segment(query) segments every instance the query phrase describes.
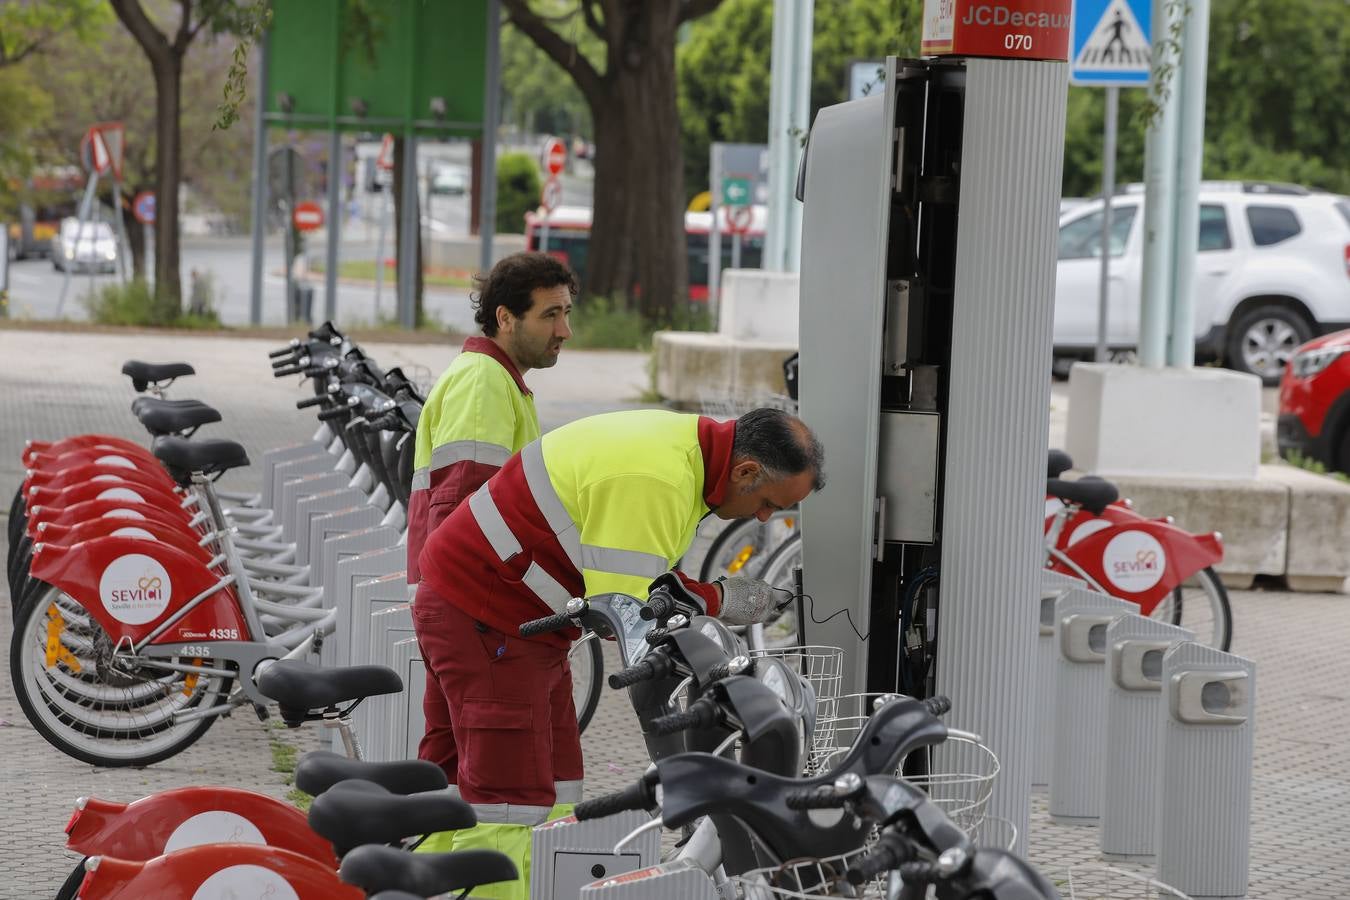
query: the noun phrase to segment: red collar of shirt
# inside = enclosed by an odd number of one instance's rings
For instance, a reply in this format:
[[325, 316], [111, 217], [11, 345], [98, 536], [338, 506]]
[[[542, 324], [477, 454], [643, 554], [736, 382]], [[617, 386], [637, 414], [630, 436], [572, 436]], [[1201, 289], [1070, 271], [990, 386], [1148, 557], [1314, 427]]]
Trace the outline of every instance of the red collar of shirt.
[[532, 392], [525, 383], [522, 376], [509, 356], [490, 338], [479, 336], [471, 336], [464, 343], [463, 352], [475, 352], [490, 356], [496, 361], [511, 375], [523, 395], [530, 396]]
[[700, 415], [698, 422], [698, 438], [703, 458], [705, 474], [703, 496], [705, 502], [711, 510], [725, 501], [728, 489], [735, 429], [734, 419], [723, 423]]

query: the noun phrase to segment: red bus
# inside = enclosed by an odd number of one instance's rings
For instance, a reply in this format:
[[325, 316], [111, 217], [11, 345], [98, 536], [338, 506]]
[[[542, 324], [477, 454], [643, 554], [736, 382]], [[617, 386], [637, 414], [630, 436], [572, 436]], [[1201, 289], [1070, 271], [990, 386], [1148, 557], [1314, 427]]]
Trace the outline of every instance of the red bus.
[[[549, 233], [547, 251], [569, 265], [584, 283], [592, 214], [589, 207], [560, 206], [549, 216]], [[690, 300], [705, 303], [708, 297], [709, 243], [712, 216], [711, 212], [685, 212]], [[764, 206], [753, 206], [750, 230], [741, 237], [740, 268], [761, 268], [767, 212]], [[539, 250], [543, 219], [537, 212], [527, 212], [525, 218], [528, 250]], [[721, 233], [720, 265], [723, 270], [732, 267], [734, 236], [723, 229]]]
[[17, 220], [11, 220], [8, 224], [10, 255], [14, 258], [50, 255], [53, 240], [59, 231], [62, 219], [75, 215], [79, 206], [80, 194], [84, 187], [85, 176], [78, 168], [71, 166], [45, 168], [35, 173], [22, 184], [13, 185], [19, 198]]

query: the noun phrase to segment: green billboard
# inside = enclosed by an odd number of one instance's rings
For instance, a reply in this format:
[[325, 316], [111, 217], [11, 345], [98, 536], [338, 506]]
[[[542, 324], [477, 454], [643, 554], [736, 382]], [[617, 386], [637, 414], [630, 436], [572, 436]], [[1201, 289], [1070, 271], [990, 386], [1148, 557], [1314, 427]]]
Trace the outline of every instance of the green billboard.
[[273, 17], [267, 44], [268, 84], [264, 115], [269, 124], [290, 128], [427, 134], [439, 136], [478, 136], [483, 118], [487, 0], [384, 0], [357, 6], [344, 0], [273, 0]]

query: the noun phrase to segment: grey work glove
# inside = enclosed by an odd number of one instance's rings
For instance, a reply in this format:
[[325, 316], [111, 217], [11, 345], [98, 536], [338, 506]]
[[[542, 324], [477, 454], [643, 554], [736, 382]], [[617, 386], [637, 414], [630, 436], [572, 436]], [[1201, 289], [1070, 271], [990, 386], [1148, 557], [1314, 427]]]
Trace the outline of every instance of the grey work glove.
[[718, 618], [725, 623], [732, 625], [750, 625], [764, 622], [775, 608], [774, 596], [776, 592], [765, 582], [742, 576], [738, 576], [725, 579], [719, 582], [722, 587], [722, 601]]

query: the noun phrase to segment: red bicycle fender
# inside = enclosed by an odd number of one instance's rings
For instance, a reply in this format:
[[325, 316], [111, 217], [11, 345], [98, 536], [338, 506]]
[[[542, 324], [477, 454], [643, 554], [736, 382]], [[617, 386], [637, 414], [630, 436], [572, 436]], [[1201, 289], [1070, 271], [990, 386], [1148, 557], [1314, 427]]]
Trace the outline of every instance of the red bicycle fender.
[[29, 507], [26, 531], [30, 538], [36, 538], [41, 524], [46, 523], [71, 526], [93, 518], [103, 517], [130, 521], [153, 520], [182, 527], [186, 531], [191, 531], [189, 515], [181, 508], [171, 510], [147, 503], [105, 498], [90, 500], [64, 507], [48, 507], [37, 504]]
[[198, 535], [176, 523], [167, 524], [159, 520], [146, 519], [133, 522], [115, 518], [97, 517], [72, 525], [60, 525], [44, 522], [37, 526], [37, 539], [46, 544], [52, 544], [68, 547], [84, 541], [107, 536], [133, 537], [164, 542], [207, 564], [212, 558], [211, 553], [198, 543]]
[[138, 454], [154, 459], [144, 447], [125, 438], [100, 434], [73, 435], [51, 442], [32, 441], [28, 443], [22, 453], [22, 459], [26, 467], [31, 467], [31, 459], [39, 454], [59, 455], [68, 452], [88, 448], [100, 448], [111, 451]]
[[[168, 544], [133, 537], [106, 536], [66, 547], [34, 543], [30, 572], [31, 576], [58, 588], [82, 605], [117, 644], [125, 637], [135, 644], [192, 598], [211, 589], [220, 579], [202, 563]], [[223, 632], [243, 641], [251, 638], [232, 588], [224, 586], [155, 639], [154, 644], [209, 640], [212, 634]]]
[[93, 499], [114, 499], [147, 503], [169, 509], [181, 509], [182, 497], [157, 486], [127, 483], [87, 482], [60, 489], [39, 487], [31, 488], [25, 496], [25, 506], [30, 509], [34, 506], [53, 507], [63, 507]]
[[191, 847], [145, 861], [122, 860], [109, 857], [91, 857], [85, 866], [89, 871], [79, 892], [80, 900], [145, 900], [149, 898], [192, 898], [196, 900], [220, 900], [237, 897], [279, 897], [296, 896], [301, 900], [364, 900], [364, 892], [340, 881], [334, 868], [286, 849], [246, 844], [210, 844]]
[[186, 787], [163, 791], [127, 804], [82, 797], [67, 828], [67, 848], [84, 856], [107, 856], [127, 860], [145, 860], [201, 844], [237, 843], [264, 845], [292, 851], [334, 869], [339, 865], [331, 844], [309, 828], [306, 816], [289, 803], [259, 793], [228, 787]]
[[[1217, 533], [1194, 535], [1164, 521], [1142, 520], [1117, 525], [1090, 535], [1062, 552], [1111, 595], [1139, 604], [1143, 615], [1149, 615], [1159, 602], [1192, 575], [1221, 561], [1223, 556], [1221, 540]], [[1052, 569], [1071, 575], [1076, 573], [1056, 560]]]
[[107, 483], [116, 482], [140, 485], [155, 489], [174, 492], [174, 484], [166, 475], [160, 478], [152, 468], [128, 468], [121, 465], [95, 461], [91, 462], [82, 461], [76, 464], [58, 468], [30, 470], [24, 481], [24, 490], [28, 491], [35, 487], [59, 490], [88, 482]]

